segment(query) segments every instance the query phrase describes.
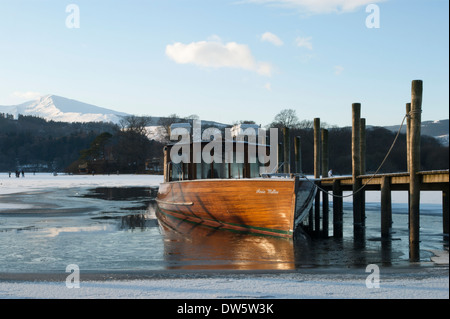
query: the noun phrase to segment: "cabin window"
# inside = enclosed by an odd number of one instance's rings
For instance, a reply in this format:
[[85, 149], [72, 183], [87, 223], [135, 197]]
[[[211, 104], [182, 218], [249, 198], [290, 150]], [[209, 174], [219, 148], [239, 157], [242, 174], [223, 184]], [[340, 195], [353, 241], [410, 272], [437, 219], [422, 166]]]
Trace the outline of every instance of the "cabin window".
[[206, 178], [206, 173], [204, 174], [203, 166], [207, 164], [203, 163], [196, 163], [196, 179], [202, 179]]
[[[250, 151], [248, 145], [239, 145], [237, 143], [233, 145], [231, 150], [223, 148], [226, 150], [222, 152], [222, 163], [217, 163], [213, 161], [212, 163], [205, 163], [202, 158], [201, 153], [194, 148], [191, 148], [191, 151], [197, 153], [197, 156], [192, 152], [191, 161], [201, 159], [201, 163], [179, 163], [177, 164], [170, 162], [168, 166], [169, 170], [168, 175], [169, 180], [176, 181], [180, 180], [217, 178], [224, 179], [232, 178], [236, 179], [245, 178], [256, 178], [260, 177], [260, 168], [269, 164], [260, 163], [265, 160], [263, 158], [260, 162], [259, 153], [255, 151]], [[168, 153], [167, 149], [165, 154]]]
[[210, 164], [209, 167], [207, 175], [208, 178], [219, 178], [219, 171], [217, 165]]
[[197, 168], [197, 174], [196, 178], [198, 179], [217, 178], [218, 175], [217, 168], [213, 167], [213, 165], [211, 164], [206, 163], [202, 161], [202, 163], [199, 163], [195, 164]]
[[189, 165], [188, 163], [184, 163], [182, 164], [183, 172], [182, 170], [183, 176], [183, 178], [181, 179], [185, 180], [189, 179]]
[[258, 176], [260, 176], [259, 171], [259, 167], [260, 167], [259, 163], [250, 163], [250, 178], [260, 177]]
[[221, 163], [222, 169], [222, 178], [229, 178], [229, 167], [228, 163], [226, 163], [223, 161], [222, 165]]
[[214, 169], [217, 174], [216, 178], [227, 179], [229, 178], [229, 165], [230, 164], [226, 163], [226, 154], [224, 151], [222, 154], [221, 163], [219, 163], [213, 162], [213, 167]]
[[260, 165], [256, 152], [254, 153], [250, 152], [249, 154], [249, 158], [250, 178], [260, 177], [259, 176], [259, 169]]
[[203, 163], [199, 163], [195, 164], [197, 169], [196, 170], [197, 172], [196, 177], [197, 179], [216, 178], [222, 178], [220, 179], [228, 178], [228, 164], [224, 163], [216, 163], [214, 162], [210, 164], [202, 162]]
[[213, 169], [214, 174], [215, 174], [213, 178], [218, 178], [225, 179], [229, 178], [228, 165], [228, 164], [223, 162], [221, 163], [213, 163]]
[[230, 178], [243, 178], [243, 173], [244, 167], [243, 163], [231, 163], [230, 166]]
[[181, 180], [182, 178], [182, 164], [180, 163], [173, 163], [172, 161], [171, 166], [171, 180]]
[[211, 166], [213, 165], [202, 162], [202, 178], [211, 178]]

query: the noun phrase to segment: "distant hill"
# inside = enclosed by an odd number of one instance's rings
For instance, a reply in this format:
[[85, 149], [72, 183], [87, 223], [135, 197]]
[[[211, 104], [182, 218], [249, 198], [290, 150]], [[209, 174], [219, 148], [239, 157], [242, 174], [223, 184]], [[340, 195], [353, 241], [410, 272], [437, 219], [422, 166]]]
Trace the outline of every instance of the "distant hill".
[[18, 105], [8, 106], [0, 106], [0, 113], [12, 114], [17, 119], [19, 114], [26, 116], [28, 115], [40, 117], [49, 121], [68, 122], [79, 122], [83, 123], [90, 122], [107, 122], [118, 123], [121, 117], [129, 115], [129, 114], [89, 104], [66, 98], [54, 95], [47, 95], [35, 100], [26, 102]]
[[[16, 120], [19, 114], [26, 116], [29, 115], [38, 117], [50, 121], [75, 123], [76, 122], [82, 123], [93, 122], [111, 122], [117, 125], [121, 118], [130, 114], [116, 111], [106, 108], [55, 95], [47, 95], [38, 99], [17, 105], [7, 106], [0, 106], [0, 113], [12, 114]], [[444, 120], [428, 121], [422, 121], [422, 135], [432, 136], [440, 141], [445, 146], [449, 146], [449, 119]], [[152, 133], [153, 138], [157, 133], [157, 128], [159, 124], [160, 117], [155, 117], [151, 116], [151, 126], [149, 129]], [[202, 121], [202, 127], [216, 126], [221, 127], [227, 126], [227, 124], [211, 121]], [[398, 125], [383, 127], [391, 131], [397, 132], [400, 126]], [[406, 133], [406, 124], [402, 129], [402, 133]]]
[[[446, 120], [426, 121], [422, 121], [421, 135], [425, 135], [434, 137], [440, 141], [444, 145], [449, 146], [449, 121], [447, 118]], [[398, 124], [393, 126], [385, 126], [385, 128], [391, 131], [397, 132], [400, 126]], [[406, 124], [402, 128], [402, 133], [406, 133]]]
[[[55, 95], [47, 95], [38, 99], [17, 105], [7, 106], [0, 106], [0, 113], [9, 114], [13, 115], [16, 120], [20, 114], [24, 116], [35, 116], [49, 121], [75, 123], [100, 122], [111, 122], [117, 125], [123, 116], [130, 116], [131, 114], [120, 112], [71, 99]], [[202, 126], [208, 127], [211, 126], [217, 126], [221, 127], [226, 126], [226, 124], [210, 121], [202, 121]], [[151, 125], [156, 128], [161, 117], [151, 116]]]

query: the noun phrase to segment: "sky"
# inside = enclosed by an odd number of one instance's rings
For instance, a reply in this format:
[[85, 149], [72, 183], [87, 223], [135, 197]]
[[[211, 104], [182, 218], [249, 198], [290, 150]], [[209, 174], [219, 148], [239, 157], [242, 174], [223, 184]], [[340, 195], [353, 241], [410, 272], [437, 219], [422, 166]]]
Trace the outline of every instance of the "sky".
[[418, 79], [423, 80], [423, 120], [449, 119], [449, 0], [150, 0], [0, 0], [0, 105], [16, 105], [49, 93], [135, 115], [164, 116], [175, 114], [182, 116], [196, 115], [202, 120], [211, 120], [229, 124], [243, 120], [252, 120], [265, 127], [282, 109], [294, 109], [300, 121], [318, 119], [331, 125], [351, 126], [351, 103], [361, 103], [361, 115], [368, 125], [399, 125], [405, 114], [405, 105], [411, 99], [411, 81]]

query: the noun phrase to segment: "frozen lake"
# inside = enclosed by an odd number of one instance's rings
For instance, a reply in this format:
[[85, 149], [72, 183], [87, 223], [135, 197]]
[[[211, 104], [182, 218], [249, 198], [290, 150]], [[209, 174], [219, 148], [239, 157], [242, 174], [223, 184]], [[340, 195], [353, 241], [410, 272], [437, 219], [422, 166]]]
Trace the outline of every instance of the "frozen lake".
[[[364, 267], [368, 264], [393, 265], [408, 264], [408, 238], [406, 193], [393, 193], [393, 232], [391, 241], [380, 241], [380, 205], [378, 192], [367, 192], [365, 241], [354, 241], [353, 236], [351, 198], [344, 203], [344, 239], [310, 239], [304, 234], [293, 240], [239, 234], [200, 228], [193, 228], [189, 235], [167, 232], [160, 228], [154, 212], [156, 188], [162, 180], [162, 176], [138, 175], [90, 175], [76, 176], [44, 174], [28, 174], [23, 178], [8, 177], [8, 173], [0, 173], [0, 273], [64, 273], [67, 265], [76, 263], [83, 272], [137, 271], [189, 269], [194, 270], [214, 269], [251, 270], [288, 270], [305, 268], [331, 268]], [[423, 193], [421, 216], [421, 262], [428, 264], [433, 256], [432, 251], [441, 251], [448, 243], [442, 235], [442, 208], [440, 192]], [[330, 213], [330, 235], [332, 235], [332, 214]]]

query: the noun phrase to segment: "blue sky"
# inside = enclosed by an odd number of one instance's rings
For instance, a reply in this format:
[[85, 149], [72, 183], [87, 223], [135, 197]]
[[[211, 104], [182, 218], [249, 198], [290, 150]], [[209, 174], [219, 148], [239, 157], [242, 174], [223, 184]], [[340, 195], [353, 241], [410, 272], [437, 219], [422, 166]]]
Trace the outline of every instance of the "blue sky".
[[[300, 120], [320, 117], [323, 122], [341, 126], [351, 125], [351, 103], [362, 103], [362, 115], [369, 125], [399, 125], [405, 113], [405, 103], [410, 100], [411, 80], [424, 80], [423, 120], [449, 119], [449, 0], [346, 0], [133, 0], [129, 1], [81, 0], [0, 0], [0, 105], [18, 104], [40, 95], [54, 94], [112, 109], [139, 115], [163, 116], [175, 113], [181, 116], [196, 114], [202, 119], [230, 123], [240, 120], [252, 120], [266, 126], [281, 109], [294, 108]], [[375, 4], [379, 10], [379, 28], [368, 28], [365, 20], [375, 12], [365, 12], [368, 4]], [[79, 28], [67, 28], [66, 21], [73, 12], [65, 12], [70, 3], [79, 7]]]

